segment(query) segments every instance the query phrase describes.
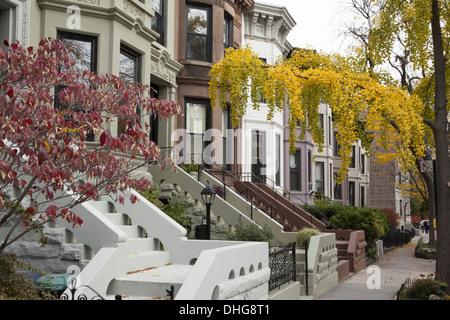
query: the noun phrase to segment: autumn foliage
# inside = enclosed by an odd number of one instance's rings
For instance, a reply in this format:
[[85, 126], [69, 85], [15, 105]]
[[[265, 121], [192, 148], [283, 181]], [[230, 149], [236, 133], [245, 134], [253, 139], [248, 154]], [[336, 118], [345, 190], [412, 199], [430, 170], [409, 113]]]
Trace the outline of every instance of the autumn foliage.
[[384, 209], [380, 209], [386, 216], [386, 217], [389, 227], [394, 229], [398, 227], [400, 222], [400, 220], [399, 222], [400, 217], [394, 210], [387, 208], [382, 208]]
[[210, 93], [212, 104], [226, 108], [227, 104], [231, 105], [233, 121], [245, 115], [248, 103], [258, 110], [262, 96], [269, 109], [268, 119], [272, 118], [275, 113], [287, 111], [290, 147], [293, 153], [296, 140], [304, 138], [305, 132], [309, 131], [320, 151], [324, 144], [319, 115], [319, 104], [325, 102], [330, 106], [333, 116], [333, 126], [338, 132], [336, 138], [340, 146], [339, 153], [342, 161], [338, 179], [344, 179], [351, 161], [352, 146], [359, 141], [369, 154], [371, 144], [376, 136], [380, 138], [380, 143], [385, 147], [394, 140], [400, 149], [410, 155], [412, 150], [417, 154], [423, 154], [423, 145], [424, 125], [420, 116], [423, 105], [418, 97], [390, 84], [383, 79], [374, 77], [365, 71], [356, 59], [304, 49], [294, 50], [289, 58], [281, 59], [272, 65], [264, 64], [250, 47], [238, 49], [228, 49], [225, 58], [213, 67], [211, 72]]
[[[70, 57], [70, 49], [58, 40], [47, 38], [40, 41], [38, 47], [23, 47], [17, 42], [11, 44], [5, 43], [9, 49], [0, 53], [0, 227], [11, 226], [12, 230], [21, 224], [27, 228], [37, 228], [44, 222], [61, 217], [79, 227], [83, 222], [70, 210], [78, 204], [105, 194], [111, 195], [116, 201], [124, 201], [122, 191], [128, 188], [139, 188], [149, 184], [146, 180], [132, 180], [128, 178], [130, 172], [160, 158], [160, 151], [157, 145], [149, 139], [150, 125], [140, 119], [156, 113], [166, 118], [181, 113], [180, 106], [174, 102], [157, 100], [151, 97], [148, 86], [136, 83], [124, 83], [115, 75], [99, 75], [86, 71], [81, 74], [74, 71], [74, 62]], [[116, 126], [119, 118], [127, 123], [127, 132], [115, 137], [109, 129]], [[63, 207], [58, 207], [51, 203], [69, 193], [73, 195], [72, 200]], [[0, 252], [16, 239], [9, 233], [0, 246]], [[96, 136], [95, 142], [87, 142], [87, 136]]]

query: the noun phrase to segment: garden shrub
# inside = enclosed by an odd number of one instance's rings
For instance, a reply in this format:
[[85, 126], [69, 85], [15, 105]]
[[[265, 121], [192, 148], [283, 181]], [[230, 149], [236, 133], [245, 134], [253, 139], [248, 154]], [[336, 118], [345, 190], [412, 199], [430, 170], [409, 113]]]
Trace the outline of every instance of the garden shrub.
[[344, 206], [340, 204], [322, 201], [322, 202], [313, 206], [306, 206], [306, 210], [310, 213], [314, 215], [318, 220], [322, 219], [323, 215], [329, 220], [331, 217], [342, 211], [345, 206]]
[[21, 272], [22, 271], [32, 273], [38, 273], [43, 274], [43, 273], [29, 265], [19, 261], [15, 255], [9, 254], [2, 254], [0, 257], [0, 300], [41, 300], [50, 298], [50, 294], [45, 292], [36, 286], [35, 283], [27, 278], [26, 274]]
[[270, 247], [274, 239], [273, 232], [269, 226], [265, 225], [261, 227], [253, 223], [243, 226], [240, 218], [238, 224], [234, 226], [234, 230], [227, 233], [227, 240], [234, 241], [247, 241], [264, 242], [268, 242]]
[[318, 229], [314, 228], [304, 228], [297, 232], [296, 237], [297, 246], [302, 249], [306, 248], [305, 247], [305, 240], [307, 241], [306, 245], [309, 246], [309, 242], [311, 237], [315, 235], [320, 235], [321, 233]]
[[419, 279], [415, 280], [412, 284], [406, 291], [405, 296], [406, 294], [406, 299], [411, 300], [429, 300], [429, 296], [433, 294], [444, 299], [445, 299], [446, 295], [442, 289], [443, 284], [435, 281], [431, 278], [426, 278], [424, 279]]
[[165, 205], [160, 199], [160, 187], [157, 183], [152, 183], [151, 187], [144, 191], [140, 192], [142, 196], [159, 208], [160, 210], [164, 212], [188, 231], [190, 231], [191, 225], [191, 221], [186, 214], [186, 212], [189, 206], [188, 201], [178, 194], [174, 195]]
[[[370, 247], [374, 242], [374, 241], [388, 233], [389, 229], [386, 217], [384, 213], [377, 209], [338, 205], [333, 205], [332, 211], [338, 212], [330, 217], [329, 224], [345, 229], [352, 230], [364, 230], [366, 240]], [[331, 213], [331, 210], [327, 211]]]
[[394, 210], [387, 208], [383, 208], [385, 209], [380, 209], [386, 216], [387, 221], [390, 228], [395, 229], [398, 227], [400, 222], [399, 221], [400, 217]]

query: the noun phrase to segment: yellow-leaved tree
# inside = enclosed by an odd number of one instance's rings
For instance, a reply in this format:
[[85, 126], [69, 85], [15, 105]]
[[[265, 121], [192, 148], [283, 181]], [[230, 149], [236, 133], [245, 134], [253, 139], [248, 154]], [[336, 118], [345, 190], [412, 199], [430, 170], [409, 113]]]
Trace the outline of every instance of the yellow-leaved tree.
[[359, 42], [359, 58], [365, 69], [373, 75], [377, 74], [387, 66], [391, 66], [398, 76], [398, 86], [419, 98], [423, 105], [420, 117], [426, 125], [424, 141], [426, 144], [425, 157], [415, 156], [415, 166], [419, 169], [421, 160], [429, 160], [434, 159], [435, 173], [421, 172], [425, 184], [427, 197], [422, 196], [427, 203], [431, 218], [435, 218], [437, 223], [437, 240], [433, 231], [429, 242], [437, 247], [436, 279], [450, 285], [450, 235], [448, 231], [450, 227], [450, 136], [449, 132], [450, 108], [448, 101], [450, 97], [450, 13], [450, 0], [352, 0], [352, 8], [359, 18], [359, 22], [349, 26], [348, 30]]
[[[367, 152], [375, 136], [382, 146], [395, 145], [402, 158], [412, 160], [424, 158], [425, 146], [432, 147], [436, 158], [436, 177], [437, 245], [436, 279], [450, 285], [450, 211], [449, 111], [448, 101], [450, 90], [447, 85], [450, 75], [450, 1], [443, 0], [353, 0], [354, 4], [361, 1], [365, 5], [375, 5], [379, 8], [376, 15], [370, 22], [367, 41], [355, 57], [342, 57], [338, 55], [321, 53], [310, 50], [298, 50], [287, 59], [282, 59], [273, 65], [265, 65], [249, 47], [236, 50], [230, 49], [224, 59], [212, 68], [211, 74], [210, 93], [213, 104], [225, 107], [226, 103], [231, 104], [234, 122], [244, 114], [248, 98], [258, 109], [259, 97], [264, 96], [270, 110], [268, 119], [278, 110], [282, 110], [286, 104], [289, 108], [289, 122], [291, 149], [297, 137], [294, 128], [299, 121], [309, 131], [320, 149], [323, 143], [319, 123], [318, 107], [320, 100], [328, 103], [332, 109], [334, 124], [339, 131], [337, 138], [341, 146], [340, 155], [343, 161], [339, 178], [345, 177], [350, 160], [352, 143], [360, 140]], [[392, 80], [387, 73], [375, 68], [389, 62], [398, 44], [397, 38], [406, 49], [405, 55], [396, 57], [402, 61], [402, 67], [410, 63], [423, 75], [414, 83], [413, 78], [403, 77], [399, 83]]]
[[268, 120], [277, 111], [282, 112], [286, 106], [290, 107], [288, 118], [290, 146], [293, 152], [296, 140], [302, 139], [304, 132], [298, 136], [295, 130], [299, 123], [303, 130], [309, 130], [314, 141], [321, 150], [324, 142], [319, 119], [318, 105], [323, 101], [331, 106], [333, 116], [334, 126], [338, 131], [337, 139], [340, 146], [340, 155], [343, 160], [339, 176], [342, 180], [346, 175], [351, 161], [352, 144], [360, 141], [368, 153], [373, 140], [376, 134], [381, 144], [387, 146], [394, 137], [398, 141], [403, 152], [413, 152], [419, 155], [423, 155], [423, 146], [424, 124], [420, 116], [422, 105], [421, 100], [398, 87], [385, 84], [363, 71], [355, 59], [342, 57], [338, 55], [321, 53], [311, 50], [295, 50], [288, 59], [281, 59], [273, 65], [264, 64], [249, 47], [238, 49], [229, 49], [224, 59], [213, 67], [211, 71], [210, 96], [213, 104], [225, 108], [230, 104], [232, 112], [232, 118], [235, 123], [244, 115], [249, 99], [255, 109], [259, 108], [260, 96], [264, 97], [269, 109]]

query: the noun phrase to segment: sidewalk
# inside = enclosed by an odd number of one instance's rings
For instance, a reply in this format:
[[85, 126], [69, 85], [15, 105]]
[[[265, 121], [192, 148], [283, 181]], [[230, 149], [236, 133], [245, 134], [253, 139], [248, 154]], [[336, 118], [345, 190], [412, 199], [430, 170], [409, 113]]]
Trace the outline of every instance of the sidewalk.
[[[396, 293], [407, 278], [414, 279], [429, 275], [435, 273], [435, 260], [422, 259], [414, 257], [414, 250], [418, 241], [422, 236], [423, 242], [428, 243], [428, 234], [422, 234], [419, 236], [415, 236], [410, 243], [401, 248], [395, 249], [384, 254], [379, 260], [340, 283], [334, 288], [313, 299], [316, 300], [391, 300], [395, 299]], [[380, 288], [375, 288], [369, 289], [370, 286], [374, 287], [376, 283], [374, 280], [378, 271]]]

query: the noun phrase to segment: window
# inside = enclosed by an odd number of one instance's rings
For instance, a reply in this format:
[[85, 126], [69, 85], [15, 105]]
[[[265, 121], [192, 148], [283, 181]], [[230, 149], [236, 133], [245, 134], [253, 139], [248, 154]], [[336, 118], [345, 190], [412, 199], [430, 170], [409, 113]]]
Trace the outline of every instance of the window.
[[356, 150], [354, 145], [352, 148], [351, 162], [349, 166], [351, 168], [355, 168], [355, 159], [356, 155], [355, 154]]
[[7, 49], [4, 44], [4, 40], [8, 40], [10, 44], [17, 38], [16, 31], [17, 18], [16, 15], [17, 7], [15, 7], [13, 3], [9, 4], [8, 1], [1, 1], [0, 4], [0, 49], [5, 51]]
[[308, 183], [309, 185], [312, 181], [312, 154], [310, 150], [308, 152], [308, 169], [307, 167], [308, 173]]
[[365, 156], [365, 154], [361, 154], [361, 173], [364, 174], [366, 173]]
[[353, 206], [355, 205], [355, 190], [356, 192], [355, 186], [355, 182], [349, 182], [349, 204]]
[[340, 146], [338, 142], [337, 135], [336, 131], [334, 134], [334, 156], [338, 157], [340, 156], [339, 154]]
[[325, 134], [324, 120], [324, 116], [323, 114], [319, 114], [319, 118], [320, 126], [322, 133], [323, 138]]
[[211, 8], [193, 5], [187, 5], [186, 20], [186, 58], [188, 59], [211, 62], [212, 41], [211, 32]]
[[[231, 141], [229, 141], [227, 139], [230, 132], [230, 129], [232, 129], [232, 124], [229, 105], [227, 109], [222, 109], [222, 130], [223, 144], [222, 148], [223, 152], [223, 161], [222, 161], [224, 169], [230, 170], [232, 161], [232, 159], [228, 159], [232, 154], [232, 150], [230, 149], [232, 145], [232, 134], [230, 138]], [[230, 144], [230, 146], [228, 145], [228, 141]]]
[[337, 175], [335, 172], [334, 179], [334, 189], [333, 191], [334, 195], [334, 199], [338, 200], [342, 200], [342, 186], [341, 184], [337, 182]]
[[328, 140], [329, 140], [328, 142], [331, 147], [332, 143], [332, 119], [333, 118], [329, 117], [328, 126]]
[[315, 178], [316, 188], [316, 192], [320, 192], [320, 193], [324, 194], [324, 163], [322, 162], [317, 162], [315, 166]]
[[229, 48], [233, 46], [233, 18], [227, 13], [225, 13], [224, 20], [224, 50]]
[[[203, 152], [206, 146], [203, 140], [204, 133], [209, 128], [210, 108], [209, 100], [202, 100], [186, 99], [185, 108], [185, 116], [186, 138], [184, 147], [188, 156], [187, 163], [190, 163], [191, 157], [195, 163], [203, 163]], [[211, 159], [205, 159], [211, 162]]]
[[97, 37], [63, 32], [58, 32], [58, 37], [62, 42], [71, 46], [72, 50], [69, 56], [75, 61], [74, 70], [75, 71], [80, 74], [84, 71], [90, 71], [97, 72]]
[[120, 57], [119, 76], [122, 81], [127, 83], [136, 82], [141, 82], [140, 75], [140, 61], [141, 55], [133, 50], [122, 45], [120, 52]]
[[[159, 120], [160, 119], [158, 113], [153, 113], [153, 109], [151, 113], [149, 116], [149, 122], [151, 130], [149, 139], [159, 145], [158, 140]], [[159, 94], [160, 88], [159, 86], [155, 84], [151, 84], [151, 97], [154, 98], [159, 99]]]
[[264, 166], [266, 162], [266, 133], [256, 130], [252, 130], [252, 160], [251, 164], [253, 176], [252, 174], [252, 182], [257, 182], [261, 183], [266, 181], [266, 174]]
[[155, 14], [154, 18], [152, 19], [151, 28], [153, 30], [159, 34], [160, 36], [157, 41], [159, 43], [164, 46], [165, 44], [165, 0], [152, 0], [152, 9], [154, 10]]
[[275, 167], [276, 172], [275, 179], [276, 185], [280, 186], [281, 184], [281, 135], [277, 134], [276, 137], [276, 151], [275, 149], [276, 155], [276, 169]]
[[302, 150], [298, 149], [292, 154], [290, 154], [290, 190], [301, 191], [301, 151]]
[[[85, 71], [97, 72], [97, 37], [59, 31], [57, 36], [61, 41], [71, 47], [70, 57], [74, 60], [75, 63], [72, 69], [79, 74], [81, 74]], [[92, 132], [86, 135], [86, 141], [95, 141], [95, 136]], [[64, 108], [56, 97], [55, 100], [55, 108], [60, 109]], [[56, 88], [56, 95], [65, 87], [62, 85]]]
[[329, 193], [330, 191], [329, 197], [332, 198], [333, 198], [333, 167], [331, 163], [329, 166]]
[[[119, 77], [123, 82], [129, 83], [136, 82], [140, 82], [141, 55], [133, 50], [123, 45], [122, 44], [120, 52]], [[119, 119], [118, 124], [118, 128], [117, 133], [118, 135], [122, 134], [126, 132], [126, 120], [122, 119]], [[140, 113], [139, 109], [135, 111], [138, 115]]]
[[360, 197], [360, 205], [361, 207], [365, 207], [365, 187], [363, 186], [361, 186]]

